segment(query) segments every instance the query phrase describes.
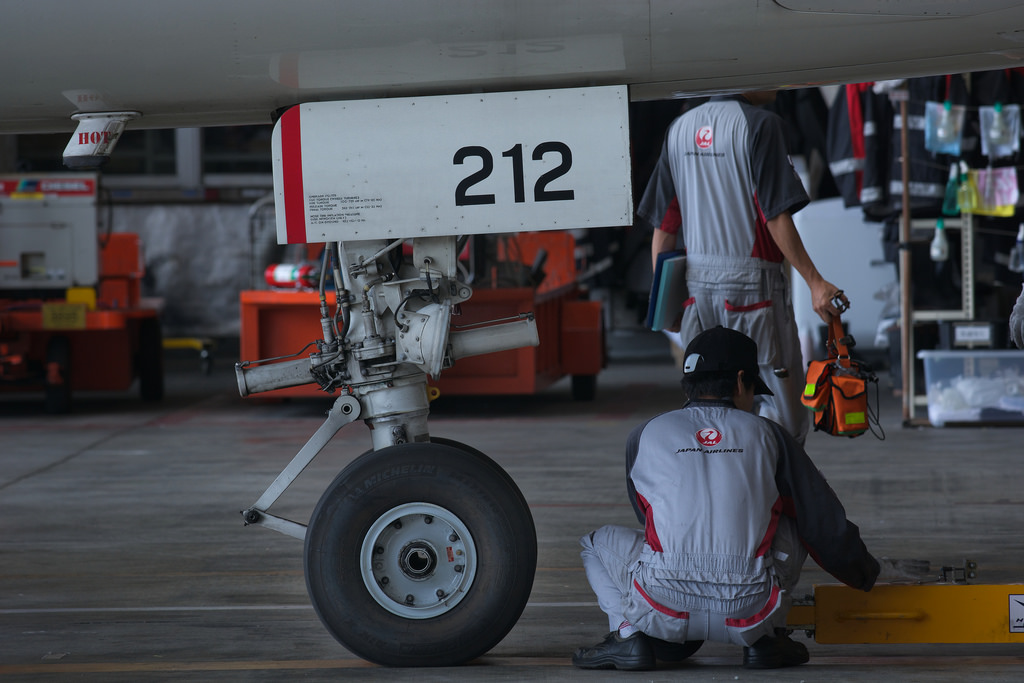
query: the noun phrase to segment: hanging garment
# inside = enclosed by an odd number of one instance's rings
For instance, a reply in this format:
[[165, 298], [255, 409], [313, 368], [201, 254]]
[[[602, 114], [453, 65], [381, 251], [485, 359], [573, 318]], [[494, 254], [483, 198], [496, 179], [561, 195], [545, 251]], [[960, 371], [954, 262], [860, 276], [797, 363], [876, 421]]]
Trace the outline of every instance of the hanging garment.
[[871, 87], [871, 83], [850, 84], [840, 88], [829, 112], [826, 144], [829, 169], [846, 208], [860, 205], [865, 157], [865, 137], [863, 109], [860, 94]]
[[[834, 104], [830, 119], [829, 140], [830, 160], [835, 166], [833, 171], [848, 206], [853, 205], [853, 190], [867, 220], [882, 221], [901, 212], [903, 188], [900, 108], [893, 105], [887, 92], [877, 92], [866, 83], [844, 88]], [[967, 91], [962, 75], [910, 79], [906, 82], [909, 98], [907, 123], [909, 154], [909, 194], [912, 211], [927, 215], [939, 215], [944, 197], [949, 165], [955, 159], [928, 150], [925, 140], [925, 103], [950, 101], [952, 107], [967, 104]], [[966, 122], [960, 146], [970, 146], [972, 138]]]
[[[954, 105], [966, 104], [967, 98], [966, 87], [960, 75], [908, 79], [907, 85], [909, 97], [907, 118], [909, 171], [909, 198], [911, 211], [921, 215], [939, 215], [944, 197], [949, 165], [952, 160], [949, 156], [934, 154], [925, 147], [925, 108], [928, 101], [949, 101]], [[904, 124], [899, 114], [899, 108], [894, 107], [890, 148], [889, 207], [895, 212], [902, 210], [903, 183], [901, 129]]]

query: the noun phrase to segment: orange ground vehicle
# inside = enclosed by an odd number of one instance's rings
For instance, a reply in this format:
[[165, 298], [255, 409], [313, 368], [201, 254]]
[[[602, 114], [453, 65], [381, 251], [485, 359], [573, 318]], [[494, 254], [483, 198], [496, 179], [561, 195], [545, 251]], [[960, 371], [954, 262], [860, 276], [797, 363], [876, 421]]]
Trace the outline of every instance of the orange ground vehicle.
[[[472, 296], [452, 318], [452, 329], [530, 312], [535, 315], [541, 344], [462, 359], [430, 381], [444, 395], [534, 394], [567, 375], [571, 377], [573, 397], [583, 400], [594, 398], [596, 378], [606, 361], [601, 302], [582, 300], [574, 258], [575, 239], [567, 232], [521, 233], [497, 242], [492, 265], [475, 274]], [[272, 358], [293, 355], [320, 334], [316, 291], [278, 290], [242, 291], [240, 354], [242, 358]], [[262, 397], [323, 396], [315, 384], [268, 391]], [[544, 277], [536, 287], [529, 284], [531, 269], [540, 269], [542, 261]], [[328, 305], [334, 306], [333, 293], [328, 293]]]

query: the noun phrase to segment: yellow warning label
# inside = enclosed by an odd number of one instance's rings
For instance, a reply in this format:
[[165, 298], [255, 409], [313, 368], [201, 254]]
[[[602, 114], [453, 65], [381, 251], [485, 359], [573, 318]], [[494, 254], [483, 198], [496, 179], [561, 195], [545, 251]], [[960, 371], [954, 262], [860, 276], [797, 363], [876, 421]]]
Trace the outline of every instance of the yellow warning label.
[[86, 329], [86, 305], [82, 303], [51, 303], [42, 305], [42, 324], [44, 329]]

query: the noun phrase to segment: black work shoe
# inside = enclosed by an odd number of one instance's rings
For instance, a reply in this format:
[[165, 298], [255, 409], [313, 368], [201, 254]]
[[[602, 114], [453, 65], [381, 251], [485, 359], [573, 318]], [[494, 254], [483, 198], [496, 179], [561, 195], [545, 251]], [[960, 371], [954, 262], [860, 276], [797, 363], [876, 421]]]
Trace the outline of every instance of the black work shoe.
[[609, 633], [602, 642], [590, 648], [578, 648], [572, 657], [573, 666], [583, 669], [610, 669], [642, 671], [655, 669], [656, 661], [651, 644], [643, 633], [639, 631], [623, 639], [616, 630]]
[[750, 669], [771, 669], [795, 666], [805, 663], [810, 659], [806, 647], [802, 644], [792, 640], [785, 634], [771, 636], [764, 636], [751, 646], [744, 648], [744, 654], [743, 667]]
[[656, 660], [666, 662], [678, 662], [683, 661], [695, 653], [703, 644], [703, 640], [696, 640], [686, 641], [681, 643], [662, 640], [647, 635], [647, 638], [651, 643], [654, 655]]

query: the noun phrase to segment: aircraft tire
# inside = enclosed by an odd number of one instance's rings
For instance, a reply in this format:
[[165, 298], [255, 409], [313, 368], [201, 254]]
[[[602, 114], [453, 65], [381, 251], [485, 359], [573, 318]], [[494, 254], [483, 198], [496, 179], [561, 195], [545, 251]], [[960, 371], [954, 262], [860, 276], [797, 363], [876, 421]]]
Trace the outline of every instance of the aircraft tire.
[[535, 527], [527, 503], [509, 475], [483, 453], [457, 442], [437, 438], [431, 443], [403, 444], [363, 454], [342, 471], [323, 494], [311, 517], [305, 540], [305, 575], [311, 602], [324, 625], [342, 645], [364, 659], [387, 666], [454, 666], [473, 660], [494, 647], [515, 625], [529, 598], [535, 572], [537, 552]]

